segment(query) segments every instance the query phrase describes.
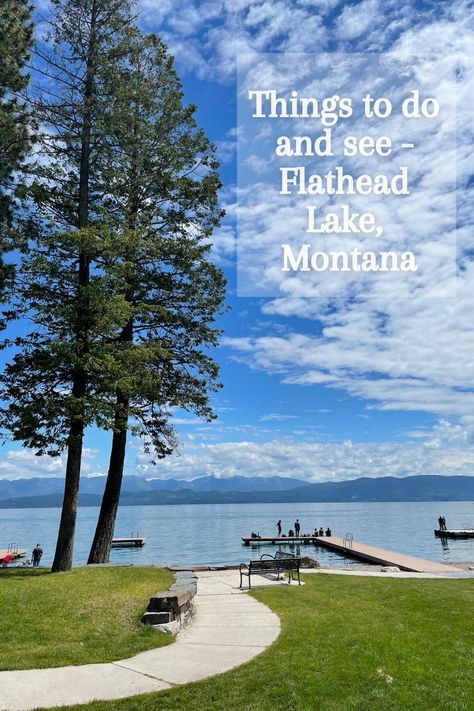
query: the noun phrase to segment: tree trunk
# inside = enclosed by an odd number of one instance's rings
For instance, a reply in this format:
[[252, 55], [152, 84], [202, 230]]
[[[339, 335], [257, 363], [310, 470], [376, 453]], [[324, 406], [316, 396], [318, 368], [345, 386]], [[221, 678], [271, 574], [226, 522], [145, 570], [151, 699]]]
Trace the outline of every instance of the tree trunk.
[[[98, 520], [88, 559], [88, 564], [108, 563], [111, 549], [122, 484], [126, 449], [129, 413], [129, 397], [118, 387], [116, 391], [116, 396], [114, 430], [107, 477]], [[138, 205], [138, 199], [135, 186], [137, 157], [133, 155], [130, 176], [131, 193], [130, 198], [130, 213], [128, 219], [128, 226], [130, 230], [134, 230], [136, 226]], [[125, 344], [133, 342], [133, 318], [124, 327], [120, 335], [120, 341]], [[127, 303], [133, 303], [134, 294], [133, 278], [128, 284], [126, 299]]]
[[[97, 525], [87, 564], [108, 563], [109, 559], [122, 485], [126, 448], [129, 413], [129, 396], [117, 387], [116, 396], [114, 427], [114, 431], [107, 478]], [[133, 339], [133, 321], [129, 320], [119, 336], [122, 343], [131, 343]], [[133, 298], [133, 292], [131, 286], [126, 298], [131, 302]]]
[[[52, 572], [60, 572], [69, 570], [72, 565], [73, 547], [78, 504], [79, 484], [81, 465], [84, 428], [82, 406], [74, 417], [71, 423], [68, 444], [68, 451], [65, 480], [65, 484], [62, 510], [55, 555], [52, 567]], [[76, 374], [73, 390], [74, 397], [82, 398], [85, 392], [86, 386], [85, 377], [81, 378]]]
[[87, 564], [102, 563], [108, 563], [109, 559], [120, 496], [123, 476], [126, 447], [129, 398], [119, 391], [117, 394], [115, 424], [107, 478], [98, 521]]
[[64, 493], [61, 518], [58, 535], [54, 560], [52, 567], [52, 572], [60, 572], [70, 570], [72, 565], [73, 549], [78, 503], [79, 484], [82, 454], [83, 430], [81, 423], [77, 422], [72, 425], [69, 440]]
[[[67, 459], [63, 505], [52, 572], [71, 570], [77, 513], [84, 430], [84, 401], [87, 391], [87, 375], [82, 368], [77, 368], [73, 375], [72, 395], [76, 399], [77, 409], [71, 419]], [[87, 64], [83, 98], [84, 113], [81, 140], [81, 153], [79, 171], [78, 215], [77, 224], [78, 229], [85, 229], [89, 223], [89, 187], [92, 123], [92, 111], [91, 106], [96, 70], [95, 59], [95, 36], [97, 21], [97, 2], [94, 0], [91, 10], [90, 35], [87, 53]], [[87, 291], [90, 279], [90, 258], [82, 252], [78, 259], [78, 297], [79, 307], [76, 326], [76, 352], [79, 361], [88, 353], [89, 312], [90, 306]]]

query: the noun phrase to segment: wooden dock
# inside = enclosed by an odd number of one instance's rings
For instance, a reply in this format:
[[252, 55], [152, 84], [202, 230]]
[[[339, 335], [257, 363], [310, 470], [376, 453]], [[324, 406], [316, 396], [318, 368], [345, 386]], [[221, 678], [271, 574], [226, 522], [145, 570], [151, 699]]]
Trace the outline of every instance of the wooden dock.
[[460, 538], [458, 539], [474, 538], [474, 528], [469, 528], [467, 529], [446, 529], [448, 530], [435, 529], [434, 533], [436, 537], [445, 538]]
[[283, 537], [273, 536], [267, 537], [261, 536], [263, 537], [242, 537], [242, 540], [246, 546], [250, 546], [252, 544], [269, 544], [276, 545], [289, 542], [293, 543], [311, 544], [319, 542], [320, 536], [298, 536], [288, 537], [290, 536]]
[[358, 542], [350, 539], [332, 536], [303, 537], [263, 537], [259, 538], [245, 537], [241, 538], [246, 545], [265, 543], [281, 544], [290, 543], [309, 543], [319, 545], [342, 555], [371, 563], [397, 567], [404, 571], [426, 573], [453, 573], [453, 568], [445, 564], [439, 563], [370, 545]]
[[343, 554], [352, 557], [372, 563], [397, 567], [404, 571], [426, 573], [452, 573], [453, 569], [451, 566], [433, 561], [428, 560], [366, 544], [355, 541], [348, 541], [342, 538], [332, 536], [319, 539], [318, 543], [329, 549]]
[[7, 549], [0, 549], [0, 563], [2, 563], [4, 558], [8, 555], [11, 554], [13, 555], [15, 560], [16, 559], [21, 558], [26, 556], [27, 552], [25, 549], [15, 549], [11, 550]]
[[146, 538], [142, 537], [135, 536], [133, 537], [113, 538], [112, 543], [112, 547], [116, 548], [119, 547], [143, 547], [146, 542]]

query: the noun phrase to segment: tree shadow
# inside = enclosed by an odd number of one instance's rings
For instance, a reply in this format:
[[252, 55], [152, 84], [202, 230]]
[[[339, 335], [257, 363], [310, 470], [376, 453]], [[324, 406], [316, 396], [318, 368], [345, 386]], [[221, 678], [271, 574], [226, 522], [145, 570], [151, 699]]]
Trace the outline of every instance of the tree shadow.
[[51, 574], [51, 568], [41, 568], [21, 567], [17, 567], [5, 568], [0, 568], [0, 580], [2, 576], [10, 578], [15, 578], [29, 579], [32, 577], [41, 577]]

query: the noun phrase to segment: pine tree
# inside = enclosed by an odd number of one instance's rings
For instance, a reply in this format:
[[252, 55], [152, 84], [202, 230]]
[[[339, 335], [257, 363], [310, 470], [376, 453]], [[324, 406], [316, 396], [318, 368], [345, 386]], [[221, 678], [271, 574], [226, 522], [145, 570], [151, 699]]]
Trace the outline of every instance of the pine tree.
[[5, 345], [15, 345], [17, 351], [0, 379], [5, 406], [0, 410], [0, 422], [13, 438], [40, 453], [56, 455], [67, 447], [65, 493], [53, 570], [65, 570], [71, 567], [84, 430], [91, 425], [114, 431], [107, 486], [91, 557], [107, 558], [119, 498], [128, 428], [144, 437], [157, 456], [164, 456], [177, 445], [169, 418], [170, 408], [183, 407], [210, 419], [209, 393], [217, 386], [218, 368], [206, 350], [218, 342], [214, 319], [223, 302], [224, 277], [209, 259], [209, 238], [222, 216], [217, 201], [219, 181], [213, 147], [193, 120], [195, 106], [183, 107], [181, 86], [163, 45], [155, 37], [141, 38], [133, 23], [130, 4], [108, 0], [54, 0], [55, 11], [47, 44], [36, 49], [37, 71], [43, 75], [41, 90], [34, 94], [34, 107], [46, 131], [39, 139], [40, 161], [32, 168], [25, 196], [26, 217], [18, 221], [18, 232], [25, 243], [8, 319], [27, 317], [35, 327]]
[[5, 231], [11, 220], [13, 174], [29, 150], [30, 142], [30, 117], [24, 103], [19, 97], [28, 84], [29, 77], [25, 70], [30, 54], [32, 38], [31, 6], [28, 0], [2, 0], [0, 7], [0, 176], [0, 294], [3, 289], [4, 281], [12, 271], [3, 266], [2, 255], [6, 245]]
[[104, 262], [103, 267], [124, 290], [123, 295], [130, 308], [130, 317], [117, 339], [114, 356], [116, 385], [114, 429], [107, 480], [98, 522], [88, 563], [108, 562], [121, 490], [128, 428], [146, 438], [149, 448], [161, 458], [175, 447], [174, 433], [169, 424], [169, 414], [172, 407], [186, 408], [206, 419], [213, 418], [208, 395], [217, 388], [218, 367], [206, 351], [217, 344], [218, 333], [214, 321], [223, 304], [225, 283], [221, 272], [209, 258], [209, 239], [221, 218], [216, 195], [220, 186], [214, 149], [194, 120], [195, 106], [184, 106], [181, 84], [166, 49], [157, 37], [135, 38], [124, 66], [114, 113], [116, 120], [112, 134], [113, 148], [108, 155], [114, 158], [102, 172], [110, 191], [103, 208], [116, 219], [116, 234], [123, 242], [123, 259], [118, 262]]
[[71, 568], [84, 432], [88, 424], [101, 421], [91, 393], [90, 379], [100, 368], [100, 342], [111, 338], [122, 322], [119, 311], [117, 325], [114, 316], [115, 301], [107, 299], [107, 285], [101, 275], [92, 272], [93, 255], [111, 244], [106, 220], [100, 210], [103, 199], [95, 177], [108, 149], [107, 132], [113, 121], [107, 87], [113, 85], [107, 78], [125, 51], [127, 33], [133, 25], [132, 0], [53, 0], [49, 36], [35, 49], [36, 71], [42, 77], [40, 89], [33, 95], [33, 106], [44, 131], [39, 140], [40, 161], [34, 166], [27, 195], [32, 215], [21, 224], [27, 245], [14, 295], [10, 319], [28, 315], [35, 329], [14, 341], [18, 351], [2, 377], [4, 398], [8, 404], [4, 410], [3, 421], [14, 437], [41, 452], [58, 453], [66, 445], [67, 455], [64, 497], [53, 571]]

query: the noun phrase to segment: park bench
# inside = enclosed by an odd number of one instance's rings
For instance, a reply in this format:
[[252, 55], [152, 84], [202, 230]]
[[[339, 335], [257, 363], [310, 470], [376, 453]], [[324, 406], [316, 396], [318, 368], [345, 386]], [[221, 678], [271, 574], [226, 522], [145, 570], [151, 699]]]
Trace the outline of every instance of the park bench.
[[263, 554], [259, 560], [251, 560], [249, 564], [241, 563], [239, 567], [240, 579], [240, 589], [242, 586], [243, 576], [247, 576], [249, 580], [249, 589], [251, 589], [251, 575], [256, 574], [264, 576], [268, 574], [276, 574], [278, 580], [281, 574], [287, 572], [289, 585], [294, 578], [293, 576], [295, 572], [298, 578], [298, 582], [301, 586], [300, 575], [300, 558], [289, 553], [283, 553], [278, 551], [275, 556], [268, 554]]

